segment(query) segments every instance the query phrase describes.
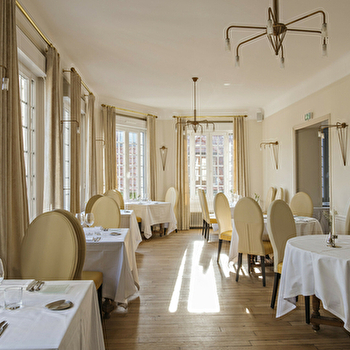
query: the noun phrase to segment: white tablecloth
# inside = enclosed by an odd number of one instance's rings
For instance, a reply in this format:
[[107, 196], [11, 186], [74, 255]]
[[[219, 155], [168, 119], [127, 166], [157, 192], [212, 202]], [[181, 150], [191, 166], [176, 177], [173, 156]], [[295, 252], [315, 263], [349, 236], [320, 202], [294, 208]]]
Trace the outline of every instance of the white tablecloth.
[[[19, 350], [40, 349], [49, 350], [53, 349], [64, 350], [101, 350], [105, 349], [96, 289], [92, 281], [50, 281], [46, 283], [40, 292], [33, 292], [23, 291], [23, 308], [11, 311], [0, 308], [0, 321], [7, 320], [9, 325], [0, 338], [0, 349], [15, 349]], [[73, 301], [74, 306], [70, 309], [59, 311], [53, 311], [44, 307], [47, 303], [63, 299]], [[3, 299], [3, 290], [6, 286], [19, 285], [25, 286], [31, 281], [27, 280], [4, 280], [0, 287], [1, 302]]]
[[157, 224], [169, 223], [165, 234], [169, 234], [177, 228], [177, 222], [172, 206], [170, 202], [165, 202], [148, 201], [144, 202], [125, 202], [125, 208], [134, 210], [135, 215], [142, 218], [141, 228], [146, 238], [150, 238], [152, 235], [151, 226]]
[[120, 228], [130, 228], [130, 232], [133, 239], [132, 241], [133, 243], [133, 248], [135, 252], [137, 248], [142, 239], [139, 227], [136, 216], [133, 210], [120, 210], [121, 216]]
[[[296, 232], [296, 236], [323, 234], [322, 228], [318, 220], [314, 218], [306, 217], [295, 216]], [[233, 229], [230, 247], [229, 257], [229, 261], [234, 260], [238, 255], [238, 235], [234, 225], [234, 220], [232, 220]], [[264, 214], [264, 224], [263, 240], [269, 241], [269, 238], [267, 230], [267, 218]]]
[[[86, 251], [86, 256], [83, 270], [99, 271], [103, 273], [103, 286], [102, 290], [104, 298], [108, 298], [120, 303], [126, 303], [128, 298], [134, 294], [139, 286], [139, 280], [134, 247], [132, 238], [129, 229], [123, 228], [103, 230], [98, 227], [93, 228], [83, 228], [87, 238]], [[101, 241], [94, 242], [92, 237], [101, 237]], [[113, 231], [119, 234], [114, 236]]]
[[276, 317], [282, 316], [295, 308], [295, 297], [299, 295], [309, 296], [316, 295], [322, 302], [324, 308], [339, 318], [344, 322], [344, 328], [350, 331], [350, 285], [349, 281], [350, 271], [350, 236], [340, 235], [336, 242], [336, 248], [328, 247], [326, 244], [327, 235], [321, 236], [312, 236], [294, 237], [287, 242], [284, 258], [278, 298]]

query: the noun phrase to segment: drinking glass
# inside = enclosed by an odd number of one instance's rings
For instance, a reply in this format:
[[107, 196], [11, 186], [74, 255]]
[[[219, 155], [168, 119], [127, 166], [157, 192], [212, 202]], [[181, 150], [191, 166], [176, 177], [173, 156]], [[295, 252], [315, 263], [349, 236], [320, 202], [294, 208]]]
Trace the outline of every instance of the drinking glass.
[[83, 227], [84, 225], [85, 220], [85, 216], [84, 212], [80, 212], [82, 213], [76, 213], [75, 216], [81, 224]]
[[94, 217], [93, 213], [87, 213], [85, 217], [85, 222], [88, 227], [91, 227], [94, 223]]

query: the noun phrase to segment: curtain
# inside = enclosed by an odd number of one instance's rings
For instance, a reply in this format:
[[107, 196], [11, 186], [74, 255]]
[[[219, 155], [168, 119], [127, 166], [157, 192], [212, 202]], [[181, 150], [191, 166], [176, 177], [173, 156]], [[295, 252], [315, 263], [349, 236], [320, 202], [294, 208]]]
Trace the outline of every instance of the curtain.
[[23, 147], [22, 124], [20, 107], [19, 88], [19, 79], [16, 34], [16, 19], [15, 15], [16, 7], [16, 2], [13, 0], [2, 0], [0, 4], [0, 66], [1, 78], [5, 76], [9, 78], [9, 90], [0, 90], [0, 134], [0, 201], [0, 257], [3, 261], [4, 265], [6, 278], [20, 278], [20, 252], [21, 242], [29, 223], [28, 205]]
[[63, 208], [63, 175], [62, 134], [61, 130], [62, 110], [62, 78], [60, 64], [60, 57], [57, 51], [54, 47], [48, 47], [46, 58], [46, 99], [45, 122], [45, 126], [44, 175], [44, 189], [43, 206], [44, 211]]
[[94, 112], [94, 105], [95, 99], [94, 95], [90, 93], [88, 96], [87, 115], [86, 113], [87, 119], [87, 136], [88, 144], [87, 142], [88, 147], [87, 152], [87, 169], [88, 173], [87, 180], [87, 186], [88, 186], [86, 194], [86, 198], [87, 200], [97, 193], [97, 180], [96, 157], [96, 134]]
[[105, 145], [104, 150], [104, 191], [117, 188], [117, 182], [116, 159], [116, 115], [115, 108], [110, 106], [105, 106], [102, 111], [103, 125], [103, 129]]
[[70, 73], [71, 93], [71, 120], [70, 124], [71, 132], [71, 146], [70, 179], [70, 211], [73, 213], [77, 213], [81, 212], [80, 201], [80, 178], [81, 158], [80, 135], [78, 131], [81, 123], [81, 79], [77, 72], [72, 68]]
[[235, 117], [233, 123], [233, 138], [234, 148], [233, 161], [234, 167], [233, 176], [234, 192], [244, 197], [248, 196], [247, 173], [247, 165], [245, 139], [245, 117]]
[[185, 230], [189, 229], [190, 225], [190, 209], [189, 194], [188, 169], [187, 144], [187, 134], [185, 124], [181, 119], [179, 119], [176, 126], [177, 138], [176, 166], [176, 175], [175, 179], [176, 187], [179, 193], [179, 199], [176, 216], [178, 220], [177, 227], [180, 230]]
[[156, 200], [157, 169], [156, 154], [156, 118], [152, 116], [147, 116], [147, 185], [148, 183], [147, 190], [147, 194], [148, 198], [152, 200]]

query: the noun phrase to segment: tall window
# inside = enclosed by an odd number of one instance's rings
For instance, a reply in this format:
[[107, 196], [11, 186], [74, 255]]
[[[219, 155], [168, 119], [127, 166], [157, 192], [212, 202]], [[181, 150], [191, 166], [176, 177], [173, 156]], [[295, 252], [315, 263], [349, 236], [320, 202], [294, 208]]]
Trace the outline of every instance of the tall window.
[[[233, 133], [227, 130], [206, 132], [202, 134], [197, 134], [189, 130], [188, 137], [189, 178], [190, 188], [191, 206], [197, 209], [199, 200], [198, 197], [198, 189], [201, 188], [205, 190], [208, 202], [211, 207], [215, 195], [219, 192], [224, 192], [230, 200], [233, 187], [233, 163], [232, 159], [233, 151]], [[232, 130], [232, 124], [228, 127]]]
[[19, 77], [20, 95], [20, 99], [22, 119], [23, 142], [25, 166], [27, 189], [29, 215], [30, 221], [34, 219], [36, 215], [36, 141], [36, 121], [35, 114], [36, 110], [35, 103], [36, 82], [34, 78], [27, 75], [21, 70]]
[[135, 130], [118, 125], [117, 124], [116, 141], [117, 163], [117, 172], [118, 190], [122, 193], [125, 200], [131, 199], [144, 198], [146, 194], [145, 157], [145, 149], [146, 145], [145, 138], [146, 137], [145, 130]]

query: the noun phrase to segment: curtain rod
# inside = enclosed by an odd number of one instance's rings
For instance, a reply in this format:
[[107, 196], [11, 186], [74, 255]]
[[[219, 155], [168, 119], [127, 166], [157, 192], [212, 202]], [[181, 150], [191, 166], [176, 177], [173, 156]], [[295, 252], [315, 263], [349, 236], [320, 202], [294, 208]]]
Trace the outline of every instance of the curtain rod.
[[31, 18], [27, 12], [24, 9], [20, 3], [16, 0], [16, 4], [19, 9], [27, 19], [33, 27], [47, 44], [51, 47], [54, 45], [49, 41], [49, 40], [42, 32]]
[[[196, 116], [197, 120], [199, 118], [232, 118], [245, 117], [249, 117], [246, 115], [233, 115], [229, 116]], [[177, 118], [177, 119], [181, 118], [190, 119], [188, 118], [193, 118], [193, 116], [173, 116], [173, 118]]]
[[81, 79], [81, 83], [84, 87], [89, 93], [89, 94], [93, 95], [92, 93], [86, 84], [81, 78], [81, 77], [74, 67], [70, 67], [72, 68], [69, 70], [66, 69], [66, 71], [64, 68], [63, 72], [70, 72], [72, 71], [79, 75], [80, 79]]
[[159, 118], [155, 115], [154, 115], [147, 113], [140, 112], [126, 109], [117, 107], [115, 106], [103, 104], [101, 104], [101, 107], [107, 107], [116, 108], [114, 109], [120, 110], [131, 113], [138, 114], [146, 116], [150, 116], [155, 118]]

